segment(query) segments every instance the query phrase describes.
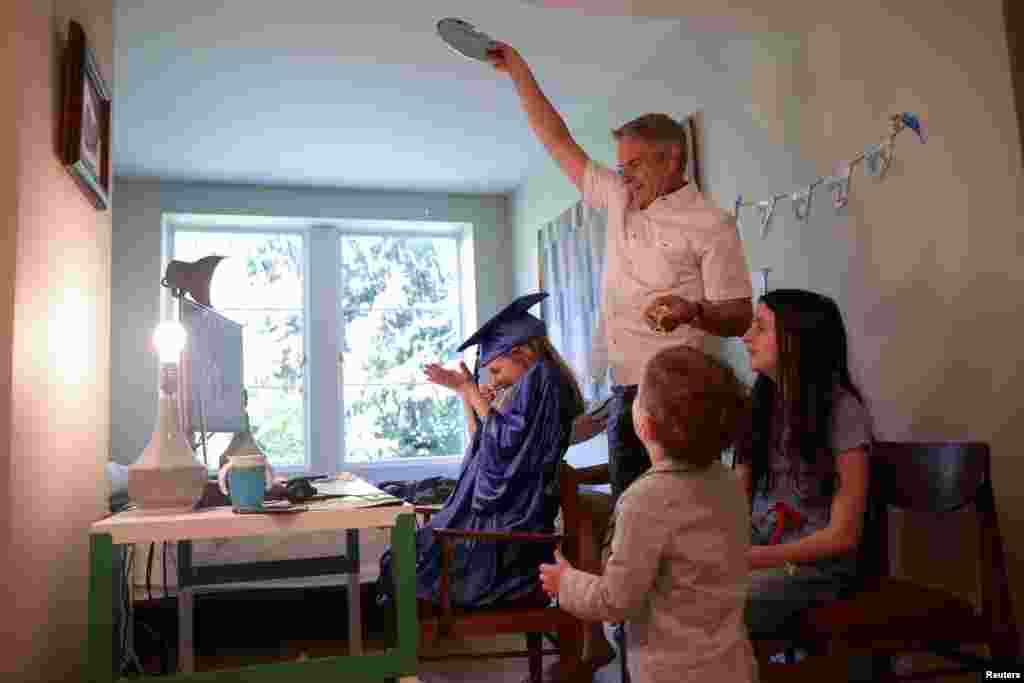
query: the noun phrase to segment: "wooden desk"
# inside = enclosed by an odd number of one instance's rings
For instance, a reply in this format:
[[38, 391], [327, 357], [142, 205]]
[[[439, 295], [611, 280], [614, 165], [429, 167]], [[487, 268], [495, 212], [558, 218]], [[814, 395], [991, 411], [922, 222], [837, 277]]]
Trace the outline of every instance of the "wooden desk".
[[287, 680], [288, 675], [301, 675], [304, 683], [347, 681], [377, 681], [388, 678], [398, 678], [404, 683], [415, 682], [417, 635], [415, 592], [415, 524], [412, 506], [406, 504], [386, 507], [347, 507], [342, 500], [329, 504], [320, 504], [305, 512], [286, 514], [237, 515], [228, 507], [216, 507], [189, 513], [159, 514], [127, 511], [92, 524], [90, 535], [90, 572], [88, 650], [88, 681], [108, 683], [115, 680], [113, 606], [115, 583], [115, 545], [125, 544], [273, 535], [347, 529], [390, 528], [395, 570], [397, 646], [381, 654], [343, 656], [252, 666], [239, 669], [197, 673], [185, 672], [169, 678], [174, 681], [242, 680], [255, 682]]

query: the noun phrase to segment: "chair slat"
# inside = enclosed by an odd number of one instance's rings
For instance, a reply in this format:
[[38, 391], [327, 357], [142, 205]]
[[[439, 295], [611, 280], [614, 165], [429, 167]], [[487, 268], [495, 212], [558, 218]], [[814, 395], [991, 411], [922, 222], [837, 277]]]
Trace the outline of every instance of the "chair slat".
[[897, 442], [878, 442], [871, 447], [872, 474], [880, 480], [874, 491], [889, 504], [898, 508], [920, 512], [943, 513], [954, 511], [975, 502], [983, 485], [989, 481], [989, 449], [987, 444], [974, 442], [901, 443]]

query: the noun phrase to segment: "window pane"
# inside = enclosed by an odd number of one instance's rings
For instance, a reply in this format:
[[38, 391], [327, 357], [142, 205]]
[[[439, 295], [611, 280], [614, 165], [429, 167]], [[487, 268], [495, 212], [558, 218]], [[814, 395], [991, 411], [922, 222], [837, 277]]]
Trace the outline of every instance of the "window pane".
[[456, 238], [373, 236], [343, 236], [341, 240], [341, 280], [340, 305], [342, 310], [375, 307], [450, 307], [456, 310], [459, 306], [458, 289], [459, 274]]
[[251, 428], [254, 436], [274, 467], [305, 468], [305, 427], [303, 393], [297, 389], [256, 389], [248, 390], [248, 411], [251, 421]]
[[343, 318], [347, 324], [344, 333], [343, 358], [343, 380], [345, 384], [404, 383], [424, 382], [422, 368], [427, 363], [440, 361], [449, 357], [461, 341], [457, 333], [457, 317], [451, 311], [423, 309], [353, 311]]
[[245, 384], [249, 387], [302, 388], [305, 372], [304, 337], [304, 320], [301, 310], [291, 311], [228, 310], [223, 312], [226, 316], [243, 324], [244, 364]]
[[454, 392], [433, 385], [419, 384], [393, 384], [383, 385], [344, 386], [345, 414], [344, 418], [346, 450], [345, 456], [346, 462], [367, 462], [393, 458], [461, 455], [463, 451], [464, 415], [460, 400]]
[[[244, 368], [250, 420], [253, 433], [275, 467], [305, 467], [305, 427], [304, 288], [303, 283], [304, 263], [303, 236], [292, 233], [238, 233], [178, 229], [174, 235], [174, 259], [193, 261], [211, 254], [226, 256], [216, 269], [212, 283], [211, 302], [218, 311], [244, 325]], [[208, 444], [208, 464], [216, 467], [217, 459], [232, 435], [215, 435]]]
[[449, 237], [341, 236], [341, 291], [339, 295], [342, 330], [345, 459], [350, 462], [363, 462], [381, 459], [460, 455], [463, 449], [464, 417], [459, 399], [450, 391], [425, 383], [422, 371], [424, 364], [447, 359], [461, 341], [457, 240]]
[[174, 238], [175, 259], [191, 261], [213, 254], [228, 257], [216, 267], [211, 285], [211, 304], [218, 309], [282, 308], [301, 309], [303, 302], [303, 239], [301, 235], [286, 233], [235, 233], [176, 230]]
[[[229, 433], [213, 433], [208, 435], [206, 443], [206, 464], [208, 469], [214, 471], [218, 469], [221, 454], [225, 451], [231, 440], [234, 435]], [[200, 435], [197, 431], [195, 435], [195, 442], [196, 446], [195, 451], [197, 456], [201, 461], [203, 458], [203, 447], [199, 439]]]

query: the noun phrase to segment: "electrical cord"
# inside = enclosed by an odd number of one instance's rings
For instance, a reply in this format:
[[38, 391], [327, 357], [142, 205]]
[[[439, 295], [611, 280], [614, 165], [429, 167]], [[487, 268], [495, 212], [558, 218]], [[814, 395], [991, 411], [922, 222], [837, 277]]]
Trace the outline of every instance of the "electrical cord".
[[127, 673], [129, 668], [133, 666], [136, 672], [140, 674], [144, 672], [134, 649], [134, 620], [132, 595], [133, 591], [133, 574], [135, 558], [135, 546], [131, 545], [126, 551], [127, 559], [125, 563], [124, 598], [121, 603], [122, 651], [122, 658], [119, 668], [120, 673]]
[[164, 540], [162, 547], [161, 557], [162, 563], [163, 597], [166, 599], [168, 597], [167, 586], [168, 580], [167, 563], [168, 543]]
[[151, 542], [149, 545], [147, 560], [146, 579], [146, 585], [147, 597], [151, 602], [153, 598], [152, 591], [152, 569], [155, 547], [155, 543]]

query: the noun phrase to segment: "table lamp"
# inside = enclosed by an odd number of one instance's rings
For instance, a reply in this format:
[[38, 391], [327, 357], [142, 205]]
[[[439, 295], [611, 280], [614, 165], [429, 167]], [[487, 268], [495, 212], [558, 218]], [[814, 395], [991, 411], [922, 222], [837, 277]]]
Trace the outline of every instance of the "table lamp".
[[165, 321], [157, 327], [153, 339], [160, 357], [158, 417], [150, 440], [137, 462], [128, 467], [128, 495], [137, 507], [144, 512], [183, 512], [192, 510], [203, 494], [207, 481], [207, 471], [188, 444], [179, 421], [177, 392], [178, 388], [178, 362], [186, 340], [185, 330], [178, 322]]
[[251, 429], [251, 424], [247, 408], [247, 393], [243, 388], [243, 429], [235, 433], [227, 447], [220, 457], [219, 467], [222, 467], [229, 462], [231, 457], [243, 455], [266, 455], [253, 436]]
[[225, 257], [217, 255], [210, 255], [193, 262], [188, 262], [173, 260], [168, 263], [164, 278], [160, 281], [163, 286], [171, 289], [173, 296], [180, 297], [187, 293], [198, 303], [207, 307], [212, 307], [210, 298], [213, 273], [219, 263]]

